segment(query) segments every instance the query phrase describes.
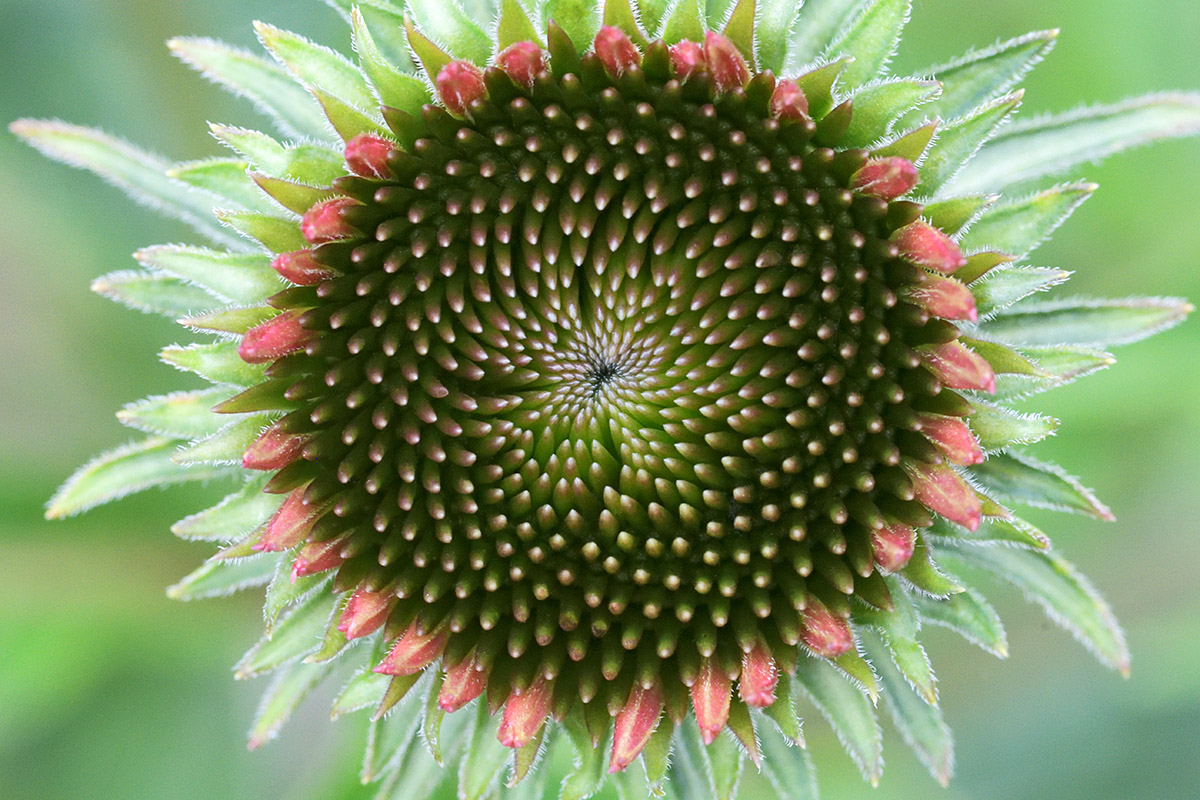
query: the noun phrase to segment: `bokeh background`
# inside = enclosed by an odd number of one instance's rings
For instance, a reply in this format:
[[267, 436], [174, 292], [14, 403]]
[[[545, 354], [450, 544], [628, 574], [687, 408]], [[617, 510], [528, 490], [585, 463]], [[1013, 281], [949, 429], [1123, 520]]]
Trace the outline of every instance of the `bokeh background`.
[[[92, 177], [46, 161], [5, 133], [0, 135], [0, 717], [0, 797], [11, 799], [359, 798], [370, 795], [356, 780], [362, 720], [329, 723], [323, 697], [310, 700], [276, 742], [256, 753], [245, 752], [244, 737], [262, 684], [234, 682], [228, 667], [259, 635], [258, 599], [250, 595], [187, 605], [170, 602], [162, 591], [208, 554], [205, 546], [175, 540], [166, 530], [173, 520], [207, 502], [220, 488], [155, 491], [67, 522], [44, 523], [41, 508], [58, 483], [92, 454], [128, 438], [111, 414], [123, 402], [181, 387], [188, 379], [154, 360], [156, 350], [185, 336], [169, 322], [123, 310], [87, 291], [93, 276], [133, 264], [128, 254], [141, 245], [188, 239], [186, 228], [156, 218]], [[935, 628], [926, 638], [941, 677], [946, 715], [957, 735], [957, 776], [949, 789], [941, 790], [889, 730], [885, 779], [876, 791], [863, 783], [821, 719], [806, 726], [826, 798], [1088, 798], [1195, 798], [1200, 789], [1200, 318], [1164, 336], [1123, 349], [1115, 369], [1039, 398], [1040, 405], [1067, 422], [1039, 451], [1081, 474], [1118, 513], [1117, 524], [1043, 514], [1031, 515], [1102, 588], [1126, 627], [1135, 662], [1132, 679], [1112, 675], [1012, 592], [998, 592], [1013, 655], [1002, 663]], [[0, 0], [0, 123], [22, 116], [57, 117], [110, 130], [177, 159], [219, 154], [203, 123], [255, 121], [256, 113], [173, 61], [162, 42], [175, 34], [207, 34], [252, 47], [251, 19], [263, 18], [345, 50], [349, 34], [333, 12], [314, 0]], [[1042, 28], [1063, 28], [1058, 48], [1028, 81], [1026, 113], [1118, 98], [1150, 89], [1200, 88], [1200, 5], [1190, 0], [918, 0], [899, 69], [945, 60], [968, 47]], [[1036, 257], [1036, 262], [1076, 270], [1070, 289], [1079, 294], [1171, 294], [1200, 299], [1200, 141], [1161, 144], [1082, 171], [1103, 188]]]

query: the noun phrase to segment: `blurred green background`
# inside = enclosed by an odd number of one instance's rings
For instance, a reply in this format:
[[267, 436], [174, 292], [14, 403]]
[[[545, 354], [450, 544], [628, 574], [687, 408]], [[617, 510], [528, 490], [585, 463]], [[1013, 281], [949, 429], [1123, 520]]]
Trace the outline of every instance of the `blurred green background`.
[[[183, 337], [171, 323], [123, 310], [87, 291], [93, 276], [133, 264], [128, 254], [141, 245], [189, 239], [189, 231], [140, 209], [95, 178], [46, 161], [8, 135], [0, 135], [0, 332], [4, 366], [0, 374], [0, 797], [12, 800], [55, 798], [346, 798], [368, 796], [355, 777], [363, 729], [355, 719], [330, 725], [323, 698], [311, 699], [274, 744], [247, 754], [243, 738], [262, 684], [234, 682], [228, 666], [258, 637], [259, 613], [253, 595], [184, 606], [167, 600], [162, 590], [208, 554], [206, 546], [174, 540], [168, 524], [220, 492], [221, 487], [150, 493], [63, 523], [42, 522], [42, 505], [60, 481], [95, 452], [127, 440], [111, 412], [127, 400], [180, 388], [190, 379], [155, 361], [156, 350]], [[1123, 682], [1011, 592], [996, 593], [1010, 633], [1011, 659], [1000, 662], [935, 629], [926, 638], [940, 672], [946, 715], [958, 737], [957, 775], [949, 790], [939, 789], [889, 730], [888, 767], [878, 791], [865, 786], [820, 719], [807, 726], [826, 798], [1191, 798], [1200, 793], [1200, 447], [1200, 320], [1122, 351], [1116, 368], [1037, 401], [1067, 423], [1039, 452], [1081, 474], [1118, 513], [1116, 525], [1037, 513], [1031, 516], [1102, 588], [1126, 627], [1134, 657], [1133, 678]], [[252, 47], [251, 19], [262, 18], [346, 50], [349, 34], [334, 13], [315, 0], [0, 0], [0, 118], [57, 117], [115, 132], [175, 158], [218, 154], [204, 122], [254, 123], [257, 114], [173, 61], [162, 42], [176, 34], [207, 34]], [[1035, 29], [1062, 27], [1059, 47], [1028, 81], [1026, 114], [1155, 89], [1200, 87], [1200, 8], [1194, 0], [918, 0], [899, 70], [947, 59], [962, 50]], [[1200, 140], [1159, 145], [1083, 171], [1103, 188], [1036, 257], [1036, 262], [1078, 271], [1069, 289], [1080, 294], [1179, 294], [1200, 300]]]

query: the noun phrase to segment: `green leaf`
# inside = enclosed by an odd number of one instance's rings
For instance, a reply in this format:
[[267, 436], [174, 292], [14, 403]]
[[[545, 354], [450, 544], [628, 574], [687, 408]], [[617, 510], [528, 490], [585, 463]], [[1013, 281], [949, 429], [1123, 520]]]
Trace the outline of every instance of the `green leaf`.
[[190, 481], [205, 481], [234, 474], [227, 468], [206, 466], [190, 468], [180, 466], [171, 459], [180, 441], [161, 437], [151, 437], [141, 441], [113, 449], [97, 457], [76, 471], [58, 490], [47, 506], [46, 519], [58, 519], [74, 515], [94, 507], [155, 486], [163, 486]]
[[684, 798], [710, 798], [715, 796], [716, 790], [712, 776], [712, 770], [707, 750], [700, 738], [697, 726], [685, 723], [677, 728], [675, 734], [674, 763], [672, 768], [670, 784], [678, 796]]
[[211, 559], [165, 591], [167, 596], [174, 600], [187, 601], [229, 595], [244, 589], [266, 584], [274, 573], [279, 555], [274, 553], [262, 553], [243, 558], [227, 559]]
[[[890, 659], [903, 675], [905, 680], [930, 704], [937, 704], [936, 680], [929, 658], [917, 638], [920, 628], [920, 618], [913, 601], [912, 595], [895, 577], [887, 577], [886, 581], [895, 607], [889, 611], [860, 607], [855, 609], [855, 619], [876, 628], [884, 635]], [[872, 658], [871, 662], [879, 677], [883, 677], [879, 658]], [[883, 681], [884, 692], [888, 691], [888, 683]]]
[[972, 401], [976, 411], [969, 419], [969, 424], [983, 449], [988, 452], [1000, 451], [1015, 445], [1023, 445], [1032, 444], [1054, 434], [1060, 423], [1056, 418], [1033, 413], [1021, 413], [1014, 410], [980, 401]]
[[910, 747], [942, 786], [948, 785], [953, 771], [953, 748], [950, 730], [944, 721], [939, 708], [917, 693], [887, 656], [883, 648], [872, 637], [866, 636], [863, 642], [867, 654], [877, 666], [883, 686], [883, 696], [891, 712], [894, 722]]
[[1005, 499], [1028, 506], [1053, 510], [1083, 513], [1107, 521], [1114, 519], [1111, 511], [1088, 489], [1058, 466], [1038, 461], [1023, 453], [1010, 452], [990, 456], [987, 461], [971, 468], [971, 473], [985, 489]]
[[[706, 749], [713, 782], [715, 789], [714, 800], [731, 800], [737, 796], [737, 790], [744, 766], [745, 754], [734, 737], [726, 733], [721, 734]], [[731, 720], [734, 715], [733, 708], [739, 708], [744, 712], [746, 707], [735, 698], [731, 706]], [[757, 748], [757, 741], [751, 732], [751, 739]]]
[[[787, 742], [803, 746], [804, 740], [800, 719], [796, 711], [795, 707], [791, 676], [781, 670], [777, 676], [776, 702], [763, 709], [762, 713], [773, 721], [779, 732]], [[764, 740], [772, 737], [764, 736]]]
[[1032, 251], [1068, 218], [1098, 187], [1090, 182], [1058, 186], [1018, 200], [1001, 203], [987, 210], [974, 224], [961, 243], [965, 249], [992, 249], [1004, 251], [1021, 258]]
[[482, 800], [497, 783], [505, 764], [512, 752], [499, 742], [496, 737], [499, 720], [488, 713], [487, 704], [481, 701], [476, 703], [476, 719], [470, 745], [459, 769], [459, 800]]
[[847, 68], [844, 78], [848, 85], [860, 85], [878, 76], [889, 62], [894, 52], [904, 26], [907, 22], [911, 11], [911, 0], [870, 0], [859, 16], [839, 34], [826, 51], [826, 55], [831, 58], [840, 55], [851, 55], [855, 60]]
[[799, 5], [797, 21], [792, 30], [787, 66], [789, 72], [815, 62], [831, 41], [851, 20], [854, 13], [864, 5], [863, 0], [806, 0]]
[[946, 573], [933, 561], [932, 554], [923, 534], [917, 531], [913, 554], [901, 573], [906, 580], [922, 592], [935, 597], [944, 597], [963, 591], [963, 587]]
[[232, 421], [215, 433], [180, 449], [174, 456], [175, 462], [185, 466], [203, 464], [221, 464], [240, 465], [243, 454], [257, 439], [273, 418], [267, 415], [257, 414]]
[[248, 746], [252, 751], [274, 738], [295, 709], [310, 691], [326, 677], [331, 665], [298, 663], [293, 665], [278, 675], [262, 698], [248, 737]]
[[970, 642], [1001, 658], [1007, 658], [1008, 650], [1006, 635], [1000, 617], [981, 595], [968, 587], [963, 592], [943, 598], [936, 598], [918, 594], [913, 596], [914, 603], [924, 621], [954, 630]]
[[211, 195], [215, 205], [226, 208], [271, 211], [274, 207], [249, 178], [246, 171], [247, 165], [243, 160], [225, 158], [214, 158], [205, 160], [188, 162], [172, 166], [167, 172], [168, 177], [186, 183]]
[[271, 632], [281, 613], [289, 607], [297, 604], [314, 591], [324, 588], [332, 579], [332, 575], [328, 573], [319, 573], [292, 579], [292, 561], [288, 558], [280, 558], [276, 571], [266, 591], [263, 608], [264, 619], [268, 632]]
[[953, 120], [992, 100], [1013, 86], [1052, 50], [1058, 34], [1057, 30], [1035, 32], [997, 44], [982, 50], [970, 52], [957, 60], [929, 69], [927, 73], [943, 84], [942, 95], [918, 111], [911, 119], [914, 123], [919, 115]]
[[758, 0], [757, 24], [755, 28], [757, 62], [759, 70], [769, 70], [780, 75], [787, 68], [790, 43], [803, 4], [794, 0]]
[[639, 0], [640, 17], [644, 30], [652, 34], [659, 30], [660, 25], [668, 9], [672, 4], [672, 0]]
[[361, 777], [364, 783], [373, 781], [406, 759], [409, 753], [415, 751], [429, 758], [424, 748], [414, 746], [421, 719], [421, 703], [431, 675], [425, 673], [418, 676], [408, 676], [414, 679], [409, 689], [389, 714], [380, 720], [373, 720], [369, 727]]
[[[617, 27], [627, 34], [635, 45], [644, 50], [647, 44], [639, 26], [631, 4], [635, 0], [604, 0], [603, 4], [602, 19], [602, 25]], [[736, 45], [740, 46], [742, 43], [730, 36]], [[753, 22], [753, 11], [751, 7], [751, 27]], [[749, 0], [752, 6], [754, 0]]]
[[403, 8], [385, 0], [324, 0], [327, 4], [337, 9], [347, 22], [353, 25], [353, 11], [356, 7], [368, 27], [376, 44], [389, 62], [396, 67], [407, 73], [413, 72], [413, 54], [408, 45], [404, 24], [404, 13]]
[[1081, 164], [1099, 161], [1117, 152], [1161, 139], [1190, 136], [1200, 133], [1200, 94], [1158, 94], [1132, 99], [1116, 104], [1086, 108], [1016, 124], [1004, 130], [980, 152], [972, 164], [954, 180], [952, 187], [956, 192], [991, 191], [1065, 172]]
[[333, 129], [344, 142], [348, 142], [356, 136], [365, 133], [386, 137], [391, 133], [381, 122], [381, 117], [371, 113], [367, 113], [335, 96], [315, 87], [312, 92], [321, 105]]
[[808, 100], [810, 114], [815, 119], [823, 118], [834, 106], [833, 86], [837, 83], [852, 60], [848, 57], [844, 57], [797, 76], [796, 81]]
[[172, 533], [186, 539], [227, 542], [239, 539], [266, 522], [281, 505], [280, 496], [263, 493], [263, 489], [270, 476], [265, 474], [251, 477], [241, 489], [227, 496], [214, 506], [186, 517], [172, 526]]
[[975, 531], [971, 531], [962, 526], [944, 519], [935, 519], [931, 527], [925, 531], [928, 535], [937, 539], [950, 539], [982, 545], [991, 545], [1000, 544], [1045, 549], [1051, 546], [1048, 537], [1032, 525], [1017, 518], [1010, 520], [992, 518], [983, 520]]
[[801, 658], [796, 671], [796, 685], [802, 689], [831, 724], [843, 746], [867, 779], [876, 782], [882, 773], [882, 733], [872, 706], [863, 692], [843, 677], [839, 671], [822, 658]]
[[986, 327], [988, 334], [1022, 345], [1078, 345], [1111, 346], [1131, 343], [1172, 327], [1182, 321], [1194, 308], [1191, 304], [1179, 298], [1128, 298], [1113, 300], [1068, 299], [1025, 304], [988, 322]]
[[173, 319], [220, 305], [220, 300], [203, 289], [173, 277], [132, 270], [122, 270], [104, 275], [94, 280], [91, 285], [92, 291], [136, 310], [159, 314]]
[[783, 738], [769, 735], [762, 738], [762, 746], [764, 753], [762, 771], [775, 790], [779, 800], [817, 800], [818, 795], [815, 771], [810, 757], [807, 751], [801, 747], [789, 745]]
[[997, 391], [993, 399], [1010, 400], [1019, 399], [1072, 382], [1076, 379], [1108, 367], [1116, 362], [1110, 354], [1089, 348], [1066, 346], [1050, 346], [1046, 347], [1024, 347], [1024, 352], [1037, 363], [1043, 375], [1034, 376], [1022, 375], [997, 375]]
[[171, 275], [203, 288], [230, 303], [250, 304], [259, 303], [284, 288], [284, 284], [270, 266], [270, 260], [263, 255], [222, 252], [201, 248], [176, 245], [163, 245], [141, 249], [133, 255], [144, 266]]
[[1050, 619], [1074, 635], [1104, 663], [1127, 676], [1129, 669], [1129, 655], [1122, 632], [1110, 608], [1087, 580], [1068, 562], [1053, 552], [1008, 548], [970, 548], [960, 547], [955, 550], [960, 559], [969, 564], [986, 569], [997, 577], [1021, 589], [1028, 599], [1039, 604]]
[[407, 0], [408, 11], [426, 36], [439, 43], [452, 57], [470, 61], [481, 66], [487, 63], [492, 54], [493, 45], [491, 39], [486, 32], [472, 21], [455, 0]]
[[261, 382], [264, 378], [265, 367], [260, 364], [249, 364], [242, 360], [238, 354], [238, 342], [227, 341], [210, 344], [177, 345], [164, 349], [159, 355], [163, 361], [180, 369], [192, 372], [214, 383], [248, 386]]
[[153, 396], [124, 406], [116, 415], [123, 424], [145, 432], [178, 439], [194, 439], [214, 433], [228, 421], [211, 411], [212, 407], [230, 396], [229, 389], [215, 387], [196, 391], [177, 392], [166, 395]]
[[257, 131], [229, 126], [211, 125], [211, 131], [218, 140], [245, 158], [256, 171], [276, 177], [292, 179], [315, 186], [327, 186], [346, 172], [343, 154], [323, 145], [306, 144], [284, 145], [267, 135]]
[[331, 595], [325, 591], [314, 594], [294, 609], [281, 621], [273, 627], [272, 631], [252, 647], [235, 667], [235, 678], [244, 679], [273, 670], [285, 664], [299, 659], [315, 650], [319, 644], [333, 605]]
[[307, 87], [319, 89], [361, 109], [371, 109], [378, 105], [362, 72], [339, 53], [315, 43], [295, 33], [283, 30], [257, 20], [253, 25], [260, 42], [293, 76]]
[[[402, 759], [384, 782], [377, 796], [382, 800], [429, 800], [440, 786], [447, 786], [445, 797], [453, 796], [453, 788], [446, 785], [451, 782], [451, 773], [436, 763], [424, 748], [412, 746], [407, 748]], [[450, 743], [445, 759], [451, 763], [460, 759], [468, 738], [469, 713], [451, 714], [447, 720], [446, 740]]]
[[[285, 179], [277, 178], [258, 173], [252, 173], [249, 177], [258, 188], [286, 210], [302, 215], [315, 205], [334, 196], [331, 189], [313, 186]], [[273, 206], [269, 211], [277, 211], [279, 207]]]
[[[939, 126], [937, 138], [928, 150], [920, 169], [920, 181], [916, 190], [920, 194], [931, 196], [947, 195], [951, 193], [944, 187], [947, 183], [1018, 106], [1024, 94], [1019, 91], [981, 106], [952, 124]], [[952, 193], [958, 195], [971, 193], [959, 190]], [[992, 193], [992, 189], [980, 193]]]
[[[645, 787], [646, 795], [663, 796], [665, 783], [669, 772], [675, 724], [669, 715], [664, 715], [658, 726], [651, 735], [642, 756], [646, 781]], [[628, 774], [629, 769], [617, 774]]]
[[301, 233], [298, 220], [253, 212], [221, 211], [216, 212], [220, 220], [250, 239], [256, 241], [273, 253], [283, 253], [306, 248], [308, 244]]
[[537, 30], [526, 11], [518, 0], [500, 0], [499, 16], [497, 26], [497, 51], [501, 52], [513, 44], [525, 41], [531, 41], [536, 43], [540, 46], [544, 45], [544, 39]]
[[988, 317], [1035, 293], [1045, 291], [1066, 281], [1072, 273], [1065, 270], [1004, 264], [990, 270], [984, 275], [970, 284], [979, 316]]
[[756, 65], [754, 44], [755, 30], [756, 0], [735, 0], [725, 20], [721, 31], [747, 59], [752, 66]]
[[998, 195], [968, 195], [962, 197], [950, 198], [931, 203], [926, 206], [922, 216], [949, 235], [954, 236], [964, 231], [988, 208], [998, 200]]
[[[960, 341], [988, 361], [997, 376], [1011, 373], [1039, 377], [1046, 377], [1048, 373], [1024, 355], [1004, 345], [991, 341], [964, 336], [960, 337]], [[992, 334], [990, 327], [984, 332]]]
[[600, 26], [600, 5], [593, 0], [545, 0], [543, 17], [547, 22], [553, 21], [566, 32], [571, 41], [581, 53], [589, 48]]
[[333, 701], [331, 715], [335, 719], [352, 712], [378, 705], [390, 684], [391, 676], [373, 672], [370, 664], [365, 669], [354, 675]]
[[10, 130], [46, 156], [74, 167], [88, 170], [121, 189], [135, 201], [187, 223], [202, 234], [216, 241], [227, 243], [238, 243], [214, 220], [211, 197], [167, 175], [168, 163], [157, 156], [96, 130], [60, 122], [22, 119], [10, 124]]
[[891, 130], [893, 125], [906, 111], [937, 95], [941, 91], [937, 82], [893, 78], [866, 84], [853, 95], [853, 113], [850, 124], [838, 145], [845, 147], [866, 147], [885, 137]]
[[351, 18], [353, 33], [352, 42], [354, 50], [358, 53], [360, 64], [384, 105], [399, 109], [414, 115], [419, 114], [422, 106], [432, 99], [427, 84], [398, 66], [382, 52], [369, 28], [361, 8], [355, 7]]
[[440, 738], [442, 725], [446, 712], [439, 707], [438, 697], [445, 675], [439, 670], [433, 673], [432, 684], [427, 696], [422, 727], [422, 737], [431, 756], [438, 764], [443, 764], [442, 750]]
[[278, 315], [277, 309], [261, 305], [247, 308], [228, 308], [181, 318], [178, 322], [183, 326], [197, 330], [240, 335]]
[[659, 36], [668, 44], [673, 44], [683, 40], [702, 41], [706, 30], [704, 21], [703, 0], [676, 0], [667, 15], [663, 20]]
[[320, 111], [313, 99], [283, 68], [260, 57], [211, 39], [185, 37], [168, 40], [168, 46], [175, 55], [210, 79], [223, 85], [235, 93], [250, 100], [273, 120], [284, 135], [299, 137], [311, 136], [320, 140], [328, 138], [328, 128]]
[[574, 752], [574, 767], [564, 780], [559, 800], [581, 800], [594, 794], [603, 783], [605, 762], [603, 748], [594, 746], [586, 725], [581, 715], [567, 715], [563, 723]]

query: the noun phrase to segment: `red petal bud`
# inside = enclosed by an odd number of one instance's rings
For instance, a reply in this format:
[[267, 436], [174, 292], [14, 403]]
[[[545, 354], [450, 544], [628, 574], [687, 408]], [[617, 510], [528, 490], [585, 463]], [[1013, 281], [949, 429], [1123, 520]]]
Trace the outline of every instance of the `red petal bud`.
[[386, 621], [397, 601], [395, 594], [389, 591], [379, 592], [371, 592], [359, 587], [353, 594], [345, 607], [337, 628], [350, 640], [368, 635], [379, 629]]
[[473, 653], [456, 665], [447, 669], [438, 697], [438, 707], [443, 711], [452, 712], [461, 708], [482, 694], [487, 685], [487, 672], [478, 669]]
[[283, 313], [251, 329], [244, 335], [238, 351], [241, 358], [248, 363], [265, 363], [270, 362], [303, 348], [312, 337], [312, 332], [306, 330], [300, 325], [299, 318], [302, 312], [297, 309]]
[[602, 26], [596, 36], [594, 42], [594, 52], [610, 75], [615, 77], [620, 75], [630, 68], [641, 64], [641, 54], [626, 34], [621, 29], [611, 26]]
[[845, 619], [833, 613], [813, 596], [809, 594], [806, 607], [801, 613], [804, 630], [801, 637], [803, 643], [818, 655], [832, 659], [841, 655], [853, 648], [853, 636], [848, 623]]
[[384, 179], [393, 177], [393, 173], [387, 162], [389, 156], [396, 147], [395, 143], [383, 137], [368, 133], [362, 133], [352, 138], [345, 146], [345, 160], [352, 173], [363, 177]]
[[442, 654], [448, 638], [448, 631], [444, 627], [421, 635], [417, 631], [417, 623], [413, 622], [399, 638], [385, 659], [373, 671], [377, 673], [397, 676], [417, 674], [434, 662]]
[[905, 293], [907, 298], [933, 315], [944, 319], [976, 321], [978, 316], [974, 297], [968, 287], [959, 280], [923, 272], [920, 282], [908, 288]]
[[907, 564], [913, 554], [915, 546], [915, 533], [912, 528], [901, 524], [894, 524], [871, 532], [875, 562], [880, 568], [889, 572], [897, 572]]
[[726, 37], [718, 33], [710, 31], [706, 33], [704, 47], [707, 66], [718, 91], [729, 91], [743, 86], [750, 80], [750, 73], [745, 60], [735, 45]]
[[946, 387], [954, 389], [975, 389], [995, 393], [995, 374], [989, 362], [957, 341], [954, 341], [920, 349], [921, 356], [928, 368]]
[[321, 512], [320, 508], [304, 504], [302, 499], [307, 488], [303, 487], [291, 492], [272, 517], [259, 541], [252, 546], [255, 551], [277, 552], [289, 549], [297, 545], [307, 537], [312, 525]]
[[685, 39], [669, 47], [669, 56], [676, 79], [685, 80], [706, 67], [703, 47], [699, 43]]
[[761, 642], [757, 642], [749, 653], [743, 654], [742, 671], [739, 680], [739, 695], [748, 707], [768, 707], [776, 701], [775, 691], [778, 675], [776, 665], [769, 649]]
[[345, 561], [341, 553], [347, 537], [341, 536], [325, 542], [311, 542], [304, 545], [293, 562], [292, 575], [292, 583], [300, 578], [337, 568]]
[[334, 276], [334, 271], [315, 261], [311, 250], [299, 250], [278, 255], [272, 262], [271, 267], [282, 277], [293, 284], [302, 285], [315, 285]]
[[967, 465], [983, 463], [984, 455], [976, 438], [963, 420], [953, 417], [930, 414], [921, 414], [918, 418], [921, 424], [921, 432], [943, 452], [947, 459], [956, 464]]
[[778, 81], [770, 101], [770, 112], [772, 116], [781, 119], [799, 120], [807, 118], [809, 108], [806, 96], [795, 80], [788, 80]]
[[950, 274], [966, 264], [966, 260], [958, 246], [944, 232], [924, 221], [918, 220], [896, 231], [891, 238], [898, 247], [902, 256], [917, 265], [939, 272]]
[[540, 676], [520, 694], [511, 694], [504, 707], [503, 717], [496, 736], [502, 745], [516, 749], [523, 747], [535, 738], [549, 714], [553, 693], [551, 684]]
[[869, 160], [852, 178], [852, 186], [861, 193], [889, 201], [906, 194], [914, 188], [919, 179], [918, 171], [914, 164], [906, 158], [896, 156]]
[[932, 464], [908, 461], [903, 464], [904, 468], [912, 482], [917, 500], [930, 509], [972, 531], [977, 529], [981, 521], [981, 499], [954, 469], [946, 464]]
[[664, 708], [664, 696], [661, 688], [656, 684], [647, 690], [640, 684], [635, 684], [625, 705], [617, 715], [614, 725], [614, 736], [609, 769], [609, 773], [615, 773], [624, 769], [637, 758], [645, 747], [657, 726]]
[[526, 41], [516, 43], [508, 47], [497, 56], [497, 66], [516, 82], [528, 89], [532, 88], [536, 79], [546, 68], [546, 61], [544, 51], [533, 42]]
[[242, 462], [244, 468], [264, 471], [279, 470], [289, 465], [299, 457], [304, 446], [309, 439], [310, 435], [288, 432], [277, 423], [266, 429], [252, 445], [244, 452]]
[[472, 103], [485, 97], [487, 92], [482, 73], [474, 64], [462, 60], [449, 62], [438, 73], [435, 84], [439, 97], [446, 109], [456, 116], [465, 117]]
[[731, 695], [731, 682], [728, 676], [716, 663], [714, 659], [708, 658], [703, 662], [699, 672], [691, 688], [691, 697], [698, 724], [705, 744], [711, 744], [725, 726], [729, 718]]
[[320, 244], [357, 235], [357, 231], [342, 218], [342, 210], [358, 204], [352, 198], [338, 197], [315, 204], [302, 217], [300, 225], [302, 234], [307, 241], [313, 244]]

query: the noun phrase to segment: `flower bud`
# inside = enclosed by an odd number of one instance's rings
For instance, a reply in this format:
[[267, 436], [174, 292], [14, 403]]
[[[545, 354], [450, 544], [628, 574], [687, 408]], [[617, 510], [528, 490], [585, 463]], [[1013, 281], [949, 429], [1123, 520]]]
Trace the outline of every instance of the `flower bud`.
[[358, 204], [348, 197], [337, 197], [313, 205], [301, 219], [300, 228], [305, 240], [313, 244], [320, 244], [357, 235], [356, 230], [343, 219], [342, 212], [347, 208]]
[[807, 118], [809, 108], [806, 96], [795, 80], [780, 80], [776, 85], [771, 98], [769, 106], [771, 115], [776, 118], [786, 120], [798, 120]]
[[346, 560], [342, 555], [342, 549], [348, 536], [344, 535], [324, 542], [309, 542], [302, 547], [293, 562], [291, 577], [293, 584], [300, 578], [337, 568]]
[[611, 76], [616, 77], [622, 74], [630, 68], [641, 64], [641, 54], [627, 35], [619, 28], [611, 26], [602, 26], [596, 36], [594, 42], [594, 52]]
[[834, 659], [853, 648], [853, 635], [846, 620], [830, 611], [827, 607], [810, 594], [805, 607], [801, 613], [801, 619], [803, 626], [801, 641], [818, 656]]
[[280, 470], [299, 458], [303, 447], [311, 439], [309, 435], [290, 432], [282, 422], [277, 422], [266, 429], [259, 437], [243, 454], [242, 464], [245, 469], [268, 471]]
[[750, 79], [749, 69], [744, 58], [733, 42], [723, 35], [709, 30], [705, 37], [704, 50], [709, 72], [718, 90], [727, 92], [745, 85]]
[[989, 362], [957, 341], [953, 341], [918, 349], [925, 366], [947, 387], [954, 389], [972, 389], [986, 391], [994, 394], [996, 390], [994, 371]]
[[369, 635], [379, 629], [386, 621], [397, 601], [396, 595], [392, 591], [372, 592], [361, 587], [356, 590], [347, 603], [337, 627], [349, 641]]
[[377, 673], [397, 676], [417, 674], [434, 662], [442, 654], [449, 636], [448, 629], [443, 626], [433, 631], [422, 634], [418, 632], [418, 623], [414, 621], [399, 638], [385, 659], [372, 670]]
[[395, 143], [383, 137], [369, 133], [361, 133], [346, 143], [344, 154], [346, 163], [351, 172], [362, 177], [385, 179], [393, 177], [393, 173], [388, 164], [388, 157], [396, 147]]
[[306, 286], [318, 284], [334, 276], [334, 271], [318, 263], [314, 258], [311, 250], [299, 250], [281, 254], [275, 257], [270, 265], [284, 279], [294, 284]]
[[703, 47], [699, 43], [685, 39], [669, 47], [669, 54], [672, 67], [676, 78], [683, 81], [705, 68], [706, 64]]
[[895, 156], [869, 160], [851, 179], [852, 187], [863, 194], [890, 201], [910, 192], [918, 184], [919, 177], [917, 169], [911, 161], [902, 157]]
[[238, 352], [243, 361], [254, 364], [270, 362], [303, 348], [314, 335], [300, 325], [299, 318], [302, 312], [298, 310], [291, 310], [283, 313], [247, 331], [239, 347]]
[[888, 525], [880, 529], [871, 532], [875, 565], [888, 572], [896, 572], [904, 568], [912, 556], [915, 548], [915, 532], [911, 527], [897, 523]]
[[531, 90], [536, 79], [546, 68], [545, 52], [533, 42], [525, 41], [512, 44], [497, 56], [496, 65], [515, 82]]
[[964, 465], [978, 464], [984, 462], [984, 456], [978, 441], [965, 422], [959, 418], [926, 413], [918, 415], [922, 433], [941, 450], [948, 460], [955, 464]]
[[613, 773], [623, 770], [640, 755], [657, 726], [664, 708], [664, 696], [661, 687], [656, 684], [648, 689], [636, 682], [627, 701], [615, 718], [613, 741], [609, 772]]
[[977, 529], [981, 521], [981, 502], [979, 497], [957, 472], [945, 463], [935, 465], [922, 462], [906, 461], [902, 466], [912, 482], [917, 501], [932, 510], [972, 531]]
[[739, 680], [739, 695], [746, 705], [752, 707], [768, 707], [776, 701], [775, 690], [778, 679], [777, 667], [769, 649], [759, 640], [749, 652], [743, 655], [741, 674]]
[[729, 717], [731, 696], [731, 682], [727, 674], [720, 667], [713, 658], [705, 658], [690, 690], [691, 698], [697, 721], [705, 744], [711, 744], [726, 725]]
[[488, 673], [477, 668], [473, 650], [470, 655], [455, 665], [447, 669], [438, 697], [438, 707], [445, 712], [453, 712], [463, 707], [482, 694], [486, 687]]
[[920, 282], [911, 286], [905, 291], [905, 297], [934, 316], [949, 320], [968, 320], [974, 322], [978, 317], [977, 308], [974, 297], [969, 288], [960, 281], [953, 278], [922, 272]]
[[922, 220], [918, 220], [894, 232], [891, 240], [897, 245], [902, 256], [916, 265], [947, 274], [952, 273], [966, 264], [966, 260], [958, 246], [941, 230]]
[[439, 72], [434, 82], [439, 98], [450, 113], [460, 118], [468, 115], [469, 108], [472, 103], [485, 97], [487, 92], [482, 73], [473, 63], [458, 60], [447, 63]]
[[266, 530], [252, 548], [257, 551], [276, 552], [287, 550], [299, 544], [306, 538], [322, 509], [302, 502], [306, 486], [291, 492], [283, 502], [267, 524]]
[[535, 738], [549, 714], [553, 694], [552, 685], [540, 676], [520, 694], [511, 694], [505, 704], [502, 720], [496, 736], [502, 745], [516, 749], [523, 747]]

